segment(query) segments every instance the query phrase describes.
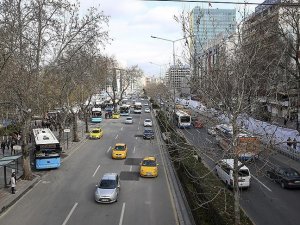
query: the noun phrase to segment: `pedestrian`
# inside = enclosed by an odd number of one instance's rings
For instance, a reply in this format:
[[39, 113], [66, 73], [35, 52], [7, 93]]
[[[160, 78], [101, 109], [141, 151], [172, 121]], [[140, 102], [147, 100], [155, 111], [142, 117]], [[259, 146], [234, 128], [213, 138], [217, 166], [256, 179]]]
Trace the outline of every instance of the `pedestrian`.
[[7, 148], [9, 151], [10, 145], [10, 140], [8, 139], [7, 138], [6, 143]]
[[293, 144], [292, 142], [293, 146], [293, 148], [296, 149], [297, 147], [297, 141], [295, 137], [293, 140]]
[[4, 157], [5, 148], [6, 144], [3, 140], [1, 143], [1, 147], [3, 154]]
[[291, 147], [292, 145], [292, 141], [290, 137], [288, 137], [287, 142], [288, 147]]
[[16, 176], [14, 172], [13, 172], [11, 176], [10, 182], [11, 186], [11, 193], [14, 194], [15, 194], [16, 182]]
[[15, 144], [15, 141], [13, 139], [11, 142], [11, 154], [12, 156], [14, 152], [15, 155], [15, 150], [13, 148]]

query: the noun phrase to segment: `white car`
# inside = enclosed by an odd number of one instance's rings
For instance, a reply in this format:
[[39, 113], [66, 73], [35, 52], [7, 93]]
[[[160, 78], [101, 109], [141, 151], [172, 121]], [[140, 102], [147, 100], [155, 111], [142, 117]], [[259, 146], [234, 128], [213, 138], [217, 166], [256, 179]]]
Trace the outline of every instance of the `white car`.
[[144, 112], [145, 110], [145, 113], [150, 113], [150, 108], [145, 108]]
[[144, 103], [144, 106], [149, 106], [149, 104], [148, 103]]
[[149, 119], [145, 119], [144, 123], [144, 127], [152, 127], [152, 121]]
[[212, 127], [207, 129], [208, 134], [213, 135], [211, 136], [216, 136], [216, 132], [215, 127]]
[[127, 117], [125, 121], [125, 124], [133, 124], [133, 118], [131, 117]]

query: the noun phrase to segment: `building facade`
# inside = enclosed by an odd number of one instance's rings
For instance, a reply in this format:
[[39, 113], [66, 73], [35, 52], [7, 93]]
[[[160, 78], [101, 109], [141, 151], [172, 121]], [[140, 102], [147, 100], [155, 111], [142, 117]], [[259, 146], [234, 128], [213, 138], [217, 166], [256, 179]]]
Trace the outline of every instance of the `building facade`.
[[194, 36], [193, 37], [193, 48], [196, 55], [200, 54], [207, 46], [211, 40], [213, 40], [219, 37], [225, 37], [229, 36], [235, 32], [236, 26], [236, 9], [205, 9], [198, 6], [191, 11], [190, 18], [190, 22], [191, 32]]
[[184, 66], [172, 66], [167, 70], [165, 78], [165, 85], [172, 91], [170, 92], [175, 91], [176, 94], [179, 95], [189, 95], [190, 93], [190, 72], [191, 74], [190, 67], [186, 65]]

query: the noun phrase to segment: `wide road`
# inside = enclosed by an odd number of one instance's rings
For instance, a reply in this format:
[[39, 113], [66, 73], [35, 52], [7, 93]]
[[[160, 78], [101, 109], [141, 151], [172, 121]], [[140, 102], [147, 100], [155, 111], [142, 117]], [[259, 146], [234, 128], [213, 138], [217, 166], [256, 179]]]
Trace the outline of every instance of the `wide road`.
[[[266, 170], [267, 166], [261, 160], [257, 160], [248, 166], [252, 175], [251, 185], [250, 189], [241, 191], [241, 204], [244, 210], [256, 225], [291, 225], [300, 224], [300, 215], [299, 211], [300, 201], [300, 190], [292, 190], [282, 189], [280, 185], [269, 180], [266, 176]], [[211, 169], [215, 167], [215, 162], [224, 157], [223, 152], [219, 147], [214, 137], [208, 134], [206, 128], [199, 129], [191, 128], [192, 129], [181, 130], [190, 142], [195, 145], [201, 154], [202, 158]]]
[[[161, 153], [156, 140], [152, 141], [142, 139], [143, 128], [143, 120], [146, 118], [151, 118], [151, 113], [143, 113], [140, 115], [132, 115], [135, 123], [130, 125], [124, 124], [125, 116], [114, 120], [110, 119], [104, 120], [100, 125], [104, 131], [104, 135], [102, 139], [98, 140], [85, 140], [64, 159], [61, 168], [54, 170], [48, 172], [36, 186], [0, 217], [0, 224], [7, 225], [22, 225], [26, 224], [35, 225], [93, 225], [97, 224], [118, 225], [132, 225], [136, 224], [147, 225], [173, 225], [178, 224], [164, 168], [164, 164], [161, 158]], [[116, 172], [120, 174], [121, 184], [120, 196], [118, 202], [111, 204], [99, 204], [94, 201], [94, 192], [97, 184], [102, 176], [105, 172]], [[147, 155], [155, 155], [158, 159], [159, 165], [159, 176], [156, 178], [140, 178], [138, 173], [140, 160]], [[115, 160], [111, 159], [111, 150], [114, 145], [121, 142], [128, 144], [129, 152], [126, 160]]]

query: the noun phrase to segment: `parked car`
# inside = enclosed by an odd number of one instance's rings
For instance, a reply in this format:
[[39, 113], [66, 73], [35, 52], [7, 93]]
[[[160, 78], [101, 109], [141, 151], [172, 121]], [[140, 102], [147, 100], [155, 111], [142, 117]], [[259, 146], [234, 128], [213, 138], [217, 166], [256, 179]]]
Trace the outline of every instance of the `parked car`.
[[300, 188], [300, 174], [295, 169], [288, 167], [275, 167], [277, 168], [272, 168], [269, 170], [267, 170], [267, 176], [274, 181], [280, 184], [282, 188]]
[[150, 157], [145, 157], [140, 164], [140, 176], [143, 177], [157, 177], [158, 175], [158, 165], [155, 157], [153, 156], [148, 156]]
[[215, 127], [211, 127], [207, 129], [207, 133], [213, 136], [216, 136], [216, 132]]
[[145, 119], [144, 122], [144, 127], [152, 127], [152, 123], [151, 119]]
[[145, 110], [145, 113], [150, 113], [150, 108], [145, 108], [144, 112]]
[[154, 139], [154, 131], [151, 129], [145, 129], [143, 135], [143, 139]]
[[131, 117], [127, 117], [125, 121], [125, 124], [133, 124], [133, 118]]
[[120, 184], [119, 175], [116, 173], [105, 173], [97, 186], [95, 193], [95, 201], [99, 203], [112, 203], [117, 201], [118, 199], [119, 194], [120, 190]]

